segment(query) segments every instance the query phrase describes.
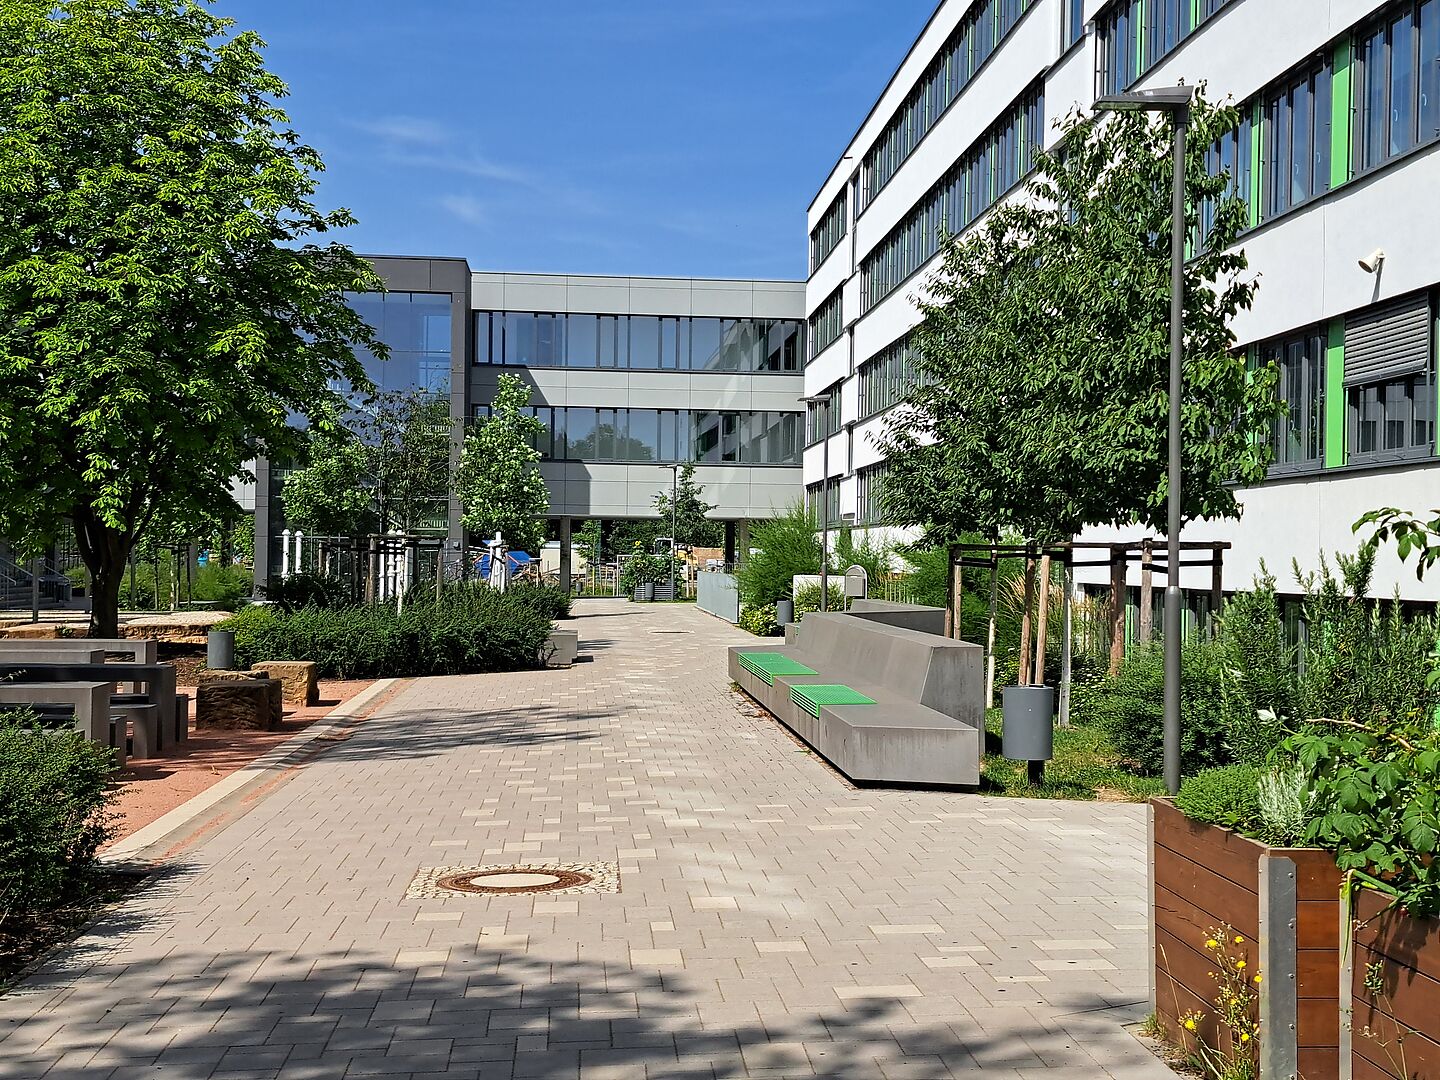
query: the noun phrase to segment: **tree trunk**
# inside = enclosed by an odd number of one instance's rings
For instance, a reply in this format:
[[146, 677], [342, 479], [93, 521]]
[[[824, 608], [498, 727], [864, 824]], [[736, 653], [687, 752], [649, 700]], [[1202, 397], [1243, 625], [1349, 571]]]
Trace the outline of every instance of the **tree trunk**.
[[1031, 615], [1035, 600], [1036, 562], [1033, 549], [1027, 546], [1025, 558], [1024, 585], [1024, 607], [1022, 617], [1019, 663], [1017, 685], [1026, 686], [1031, 685], [1031, 660], [1032, 630]]
[[86, 509], [76, 514], [74, 519], [75, 533], [80, 554], [92, 578], [92, 593], [90, 635], [96, 637], [118, 637], [118, 614], [120, 590], [133, 544], [133, 536], [105, 524]]

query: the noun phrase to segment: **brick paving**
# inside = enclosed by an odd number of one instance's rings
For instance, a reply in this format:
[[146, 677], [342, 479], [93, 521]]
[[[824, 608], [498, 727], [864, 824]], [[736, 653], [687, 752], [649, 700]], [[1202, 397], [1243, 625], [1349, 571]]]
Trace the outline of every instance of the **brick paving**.
[[[823, 1077], [845, 1080], [952, 1077], [1148, 1080], [1172, 1076], [1120, 1026], [1145, 1012], [1145, 810], [1135, 806], [989, 799], [965, 794], [854, 790], [731, 691], [721, 646], [753, 639], [688, 607], [586, 600], [575, 623], [590, 661], [562, 671], [416, 680], [368, 721], [197, 847], [0, 1002], [0, 1078], [307, 1080], [325, 1078], [599, 1078]], [[618, 863], [621, 892], [404, 899], [416, 872], [433, 867], [550, 863]]]

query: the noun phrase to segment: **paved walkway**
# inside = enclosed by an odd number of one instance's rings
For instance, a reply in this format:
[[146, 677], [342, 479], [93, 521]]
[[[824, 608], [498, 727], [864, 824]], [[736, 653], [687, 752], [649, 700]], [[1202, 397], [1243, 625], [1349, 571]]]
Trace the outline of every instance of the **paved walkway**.
[[[854, 790], [731, 692], [720, 647], [751, 638], [690, 608], [586, 601], [576, 624], [591, 660], [568, 671], [417, 680], [369, 721], [183, 856], [172, 876], [152, 885], [0, 1004], [0, 1078], [109, 1078], [589, 1078], [811, 1077], [1157, 1078], [1171, 1076], [1119, 1026], [1145, 1012], [1144, 811], [1136, 806], [994, 800], [966, 795]], [[406, 900], [406, 889], [422, 868], [515, 863], [618, 863], [621, 892]]]

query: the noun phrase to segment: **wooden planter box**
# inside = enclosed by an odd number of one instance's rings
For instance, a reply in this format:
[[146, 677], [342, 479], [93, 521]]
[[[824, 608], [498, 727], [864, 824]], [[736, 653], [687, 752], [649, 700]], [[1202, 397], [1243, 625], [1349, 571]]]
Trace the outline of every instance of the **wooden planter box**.
[[[1156, 1010], [1169, 1036], [1180, 1042], [1180, 1017], [1194, 1010], [1212, 1016], [1217, 986], [1210, 974], [1216, 967], [1204, 944], [1211, 930], [1226, 924], [1246, 940], [1243, 946], [1250, 968], [1260, 972], [1261, 1076], [1298, 1076], [1308, 1080], [1340, 1080], [1340, 875], [1330, 854], [1314, 849], [1272, 848], [1228, 830], [1191, 821], [1167, 799], [1155, 799], [1153, 805], [1152, 880]], [[1218, 1034], [1213, 1019], [1196, 1033], [1213, 1045]]]
[[[1381, 914], [1389, 899], [1371, 891], [1361, 890], [1356, 899], [1354, 916], [1357, 921], [1351, 976], [1352, 1010], [1351, 1063], [1354, 1080], [1408, 1080], [1412, 1077], [1440, 1077], [1440, 919], [1413, 917], [1398, 909]], [[1384, 993], [1377, 1001], [1365, 988], [1367, 969], [1373, 963], [1380, 963]], [[1394, 1044], [1398, 1032], [1409, 1031], [1403, 1043], [1403, 1064], [1408, 1076], [1401, 1076], [1401, 1051]], [[1361, 1033], [1368, 1026], [1379, 1038], [1370, 1038]], [[1380, 1041], [1392, 1043], [1388, 1049]]]

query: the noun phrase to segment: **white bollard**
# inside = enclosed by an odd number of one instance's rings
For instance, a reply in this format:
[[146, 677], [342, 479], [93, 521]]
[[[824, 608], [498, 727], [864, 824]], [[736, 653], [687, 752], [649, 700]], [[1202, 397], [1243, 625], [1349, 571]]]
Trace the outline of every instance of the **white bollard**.
[[282, 559], [281, 578], [288, 578], [291, 572], [290, 553], [291, 531], [287, 528], [282, 531]]

